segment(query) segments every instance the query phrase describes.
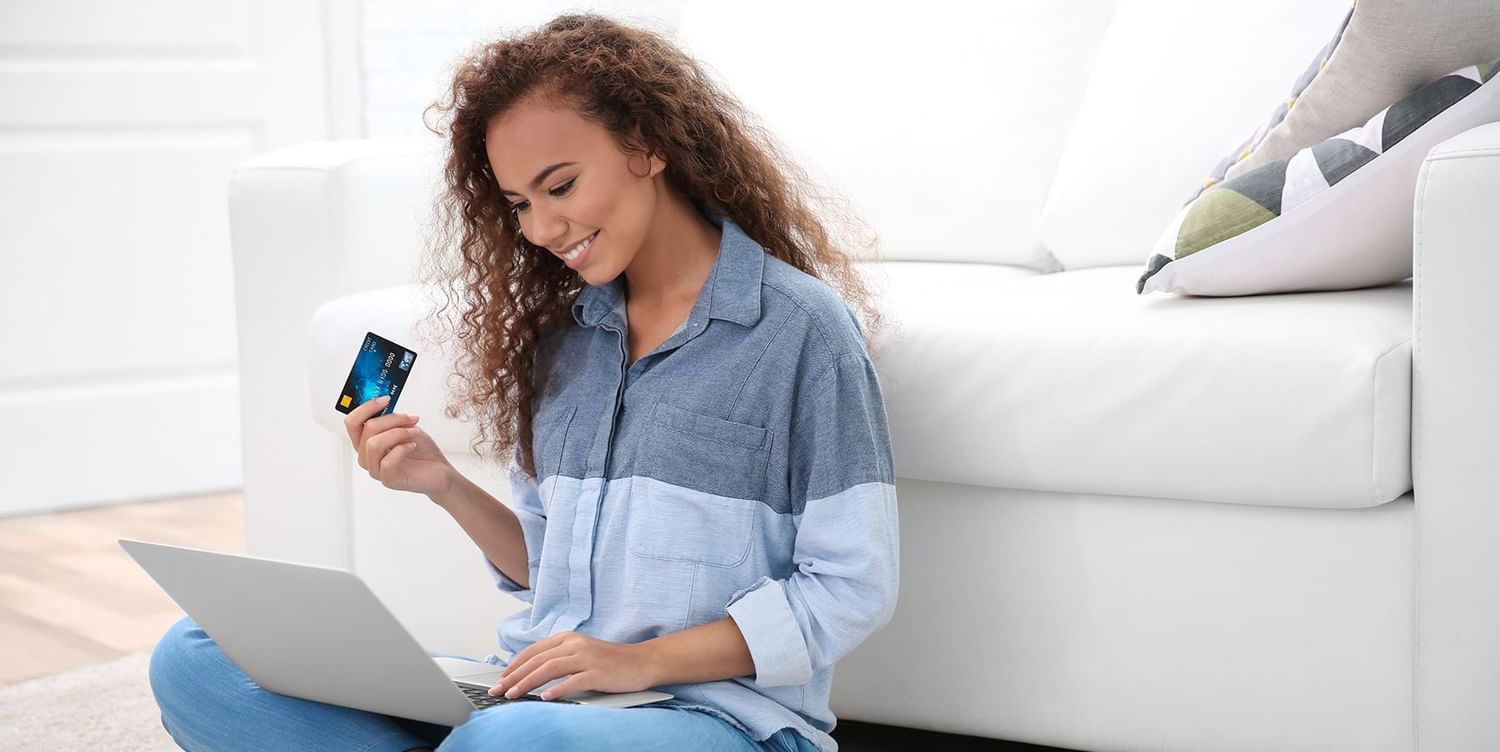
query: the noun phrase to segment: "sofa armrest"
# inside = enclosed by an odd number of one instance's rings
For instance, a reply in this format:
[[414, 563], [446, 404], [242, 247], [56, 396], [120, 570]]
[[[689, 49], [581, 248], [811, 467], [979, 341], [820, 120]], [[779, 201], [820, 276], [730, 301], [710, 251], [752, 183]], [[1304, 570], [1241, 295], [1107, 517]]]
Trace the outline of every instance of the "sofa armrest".
[[243, 471], [247, 551], [254, 555], [343, 567], [349, 564], [347, 466], [340, 462], [340, 439], [308, 422], [308, 320], [317, 305], [347, 293], [412, 281], [420, 252], [423, 222], [429, 219], [442, 155], [441, 142], [432, 137], [307, 143], [276, 150], [238, 164], [230, 179], [229, 210], [236, 299]]
[[1495, 542], [1500, 526], [1500, 376], [1500, 251], [1500, 122], [1469, 130], [1433, 148], [1422, 165], [1414, 205], [1413, 460], [1417, 541], [1415, 713], [1417, 751], [1500, 749], [1500, 635], [1500, 548]]

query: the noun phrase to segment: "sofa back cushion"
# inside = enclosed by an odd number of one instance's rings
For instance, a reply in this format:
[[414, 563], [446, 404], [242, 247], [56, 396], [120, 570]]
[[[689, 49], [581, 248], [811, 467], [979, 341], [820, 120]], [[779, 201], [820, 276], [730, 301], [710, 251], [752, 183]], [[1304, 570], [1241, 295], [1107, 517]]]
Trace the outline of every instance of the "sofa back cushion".
[[1325, 45], [1348, 13], [1349, 0], [1121, 0], [1099, 49], [1090, 81], [1054, 176], [1041, 221], [1042, 245], [1067, 268], [1140, 263], [1149, 255], [1162, 229], [1175, 216], [1208, 167], [1244, 139], [1246, 128], [1263, 119], [1269, 104], [1284, 96], [1312, 56]]
[[1050, 182], [1115, 4], [1114, 0], [1012, 0], [1002, 3], [938, 0], [916, 3], [853, 3], [762, 0], [752, 3], [688, 0], [679, 23], [679, 41], [766, 124], [799, 163], [844, 194], [880, 236], [881, 259], [988, 262], [1055, 271], [1058, 265], [1039, 245], [1039, 219]]

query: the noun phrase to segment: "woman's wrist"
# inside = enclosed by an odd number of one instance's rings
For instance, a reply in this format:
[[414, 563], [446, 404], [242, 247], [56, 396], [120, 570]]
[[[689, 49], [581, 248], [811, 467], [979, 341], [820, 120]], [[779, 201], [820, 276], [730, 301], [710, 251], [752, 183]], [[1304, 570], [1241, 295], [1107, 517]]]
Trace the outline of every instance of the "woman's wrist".
[[455, 505], [461, 503], [463, 497], [468, 494], [468, 480], [453, 467], [449, 466], [447, 472], [447, 480], [442, 488], [429, 495], [429, 499], [434, 503], [445, 510], [449, 510]]
[[644, 675], [648, 687], [653, 687], [665, 683], [665, 674], [660, 651], [660, 643], [656, 638], [629, 645], [636, 654], [637, 665]]

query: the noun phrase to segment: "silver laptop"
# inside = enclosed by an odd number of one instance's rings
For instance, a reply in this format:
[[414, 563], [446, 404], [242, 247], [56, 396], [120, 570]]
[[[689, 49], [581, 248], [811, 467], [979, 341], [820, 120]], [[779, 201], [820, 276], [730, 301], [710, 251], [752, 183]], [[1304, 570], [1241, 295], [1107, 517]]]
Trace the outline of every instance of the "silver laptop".
[[120, 538], [119, 543], [236, 664], [262, 688], [285, 695], [450, 726], [463, 724], [474, 710], [500, 704], [529, 701], [625, 707], [667, 700], [674, 695], [658, 691], [611, 693], [588, 691], [546, 701], [539, 694], [567, 677], [555, 679], [518, 698], [491, 697], [487, 693], [505, 667], [473, 660], [430, 656], [358, 576], [346, 570]]

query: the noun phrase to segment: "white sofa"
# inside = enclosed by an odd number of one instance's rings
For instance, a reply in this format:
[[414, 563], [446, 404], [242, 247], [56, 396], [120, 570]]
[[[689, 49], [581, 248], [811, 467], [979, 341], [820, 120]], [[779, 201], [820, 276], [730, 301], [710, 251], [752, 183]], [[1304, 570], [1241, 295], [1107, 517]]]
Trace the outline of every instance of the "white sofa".
[[[864, 262], [894, 326], [876, 344], [895, 454], [902, 528], [902, 589], [893, 621], [838, 665], [832, 708], [841, 717], [1084, 750], [1328, 750], [1452, 752], [1500, 748], [1500, 397], [1496, 393], [1500, 211], [1500, 124], [1474, 128], [1430, 153], [1414, 193], [1415, 279], [1378, 289], [1221, 299], [1136, 295], [1133, 284], [1155, 237], [1194, 183], [1281, 97], [1348, 8], [1343, 1], [1214, 2], [1033, 2], [879, 11], [853, 18], [810, 3], [737, 16], [732, 4], [688, 3], [681, 37], [817, 171], [847, 192], [882, 235], [882, 259]], [[358, 573], [427, 647], [481, 656], [495, 649], [493, 622], [523, 605], [496, 591], [463, 531], [424, 497], [386, 490], [355, 465], [333, 404], [363, 332], [373, 330], [420, 351], [399, 410], [418, 414], [459, 470], [508, 502], [502, 470], [469, 451], [472, 427], [441, 415], [446, 357], [411, 331], [428, 298], [412, 281], [442, 144], [433, 139], [308, 143], [255, 157], [233, 173], [230, 202], [239, 318], [248, 550], [257, 555], [349, 568]]]

